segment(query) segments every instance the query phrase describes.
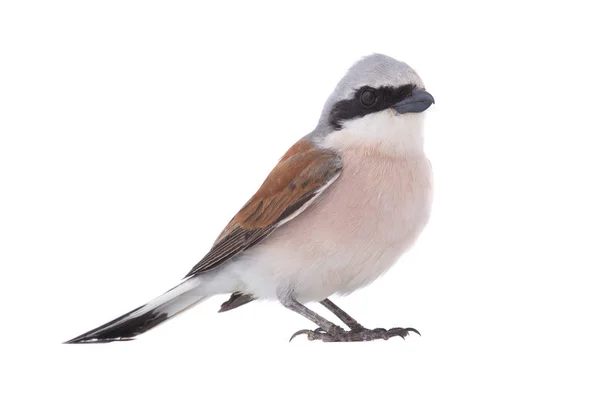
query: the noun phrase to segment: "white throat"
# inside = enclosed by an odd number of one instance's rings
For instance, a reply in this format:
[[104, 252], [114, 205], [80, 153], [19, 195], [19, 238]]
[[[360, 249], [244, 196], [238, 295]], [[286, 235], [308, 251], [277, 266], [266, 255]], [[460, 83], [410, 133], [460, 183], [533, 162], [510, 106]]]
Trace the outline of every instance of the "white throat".
[[376, 152], [394, 157], [412, 154], [422, 154], [424, 142], [423, 129], [424, 118], [423, 113], [416, 113], [397, 115], [395, 111], [389, 109], [380, 112], [369, 114], [363, 117], [343, 122], [342, 129], [333, 132], [323, 138], [319, 144], [324, 147], [342, 151], [353, 148], [367, 152]]

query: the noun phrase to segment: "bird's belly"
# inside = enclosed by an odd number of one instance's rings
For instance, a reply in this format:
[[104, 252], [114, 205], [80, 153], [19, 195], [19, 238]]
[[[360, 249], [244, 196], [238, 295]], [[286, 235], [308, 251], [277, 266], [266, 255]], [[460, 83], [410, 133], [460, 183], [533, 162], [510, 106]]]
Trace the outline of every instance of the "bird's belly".
[[244, 290], [259, 297], [276, 297], [278, 292], [289, 291], [300, 301], [319, 301], [335, 293], [348, 293], [370, 283], [392, 266], [403, 253], [412, 246], [428, 220], [431, 203], [431, 175], [429, 162], [424, 156], [396, 159], [382, 159], [363, 155], [354, 157], [345, 156], [343, 172], [336, 182], [306, 211], [274, 232], [271, 236], [244, 256], [239, 269]]

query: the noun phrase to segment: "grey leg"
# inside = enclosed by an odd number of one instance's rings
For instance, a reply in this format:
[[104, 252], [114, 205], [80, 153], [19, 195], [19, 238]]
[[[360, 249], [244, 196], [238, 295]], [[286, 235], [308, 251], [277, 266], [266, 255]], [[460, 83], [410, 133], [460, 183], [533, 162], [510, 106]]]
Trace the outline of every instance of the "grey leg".
[[365, 328], [353, 318], [340, 308], [336, 305], [329, 299], [322, 300], [320, 303], [335, 315], [346, 325], [352, 330], [360, 330]]
[[[340, 327], [327, 320], [297, 301], [291, 297], [287, 297], [279, 300], [279, 301], [287, 308], [303, 316], [311, 321], [320, 327], [323, 332], [335, 333], [340, 332], [344, 332], [344, 330]], [[311, 332], [313, 331], [303, 330], [295, 333], [290, 340], [290, 341], [297, 335], [303, 333]]]
[[331, 311], [350, 327], [352, 331], [346, 331], [306, 307], [297, 301], [292, 297], [288, 296], [280, 298], [280, 301], [285, 307], [303, 316], [320, 327], [314, 330], [303, 329], [297, 332], [290, 338], [290, 341], [297, 336], [302, 334], [306, 334], [309, 340], [320, 340], [326, 342], [343, 342], [370, 341], [378, 339], [382, 339], [386, 340], [392, 337], [397, 336], [404, 338], [411, 332], [421, 335], [415, 328], [396, 328], [388, 329], [378, 328], [371, 330], [364, 327], [328, 299], [320, 302]]

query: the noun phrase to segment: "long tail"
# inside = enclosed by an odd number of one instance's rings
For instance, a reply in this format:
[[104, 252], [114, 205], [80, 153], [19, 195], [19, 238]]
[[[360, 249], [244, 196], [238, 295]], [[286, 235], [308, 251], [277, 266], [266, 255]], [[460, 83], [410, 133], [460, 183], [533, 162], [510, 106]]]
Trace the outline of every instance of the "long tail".
[[106, 342], [132, 340], [135, 337], [149, 330], [204, 300], [208, 296], [198, 293], [198, 283], [194, 277], [186, 280], [148, 303], [129, 312], [103, 325], [66, 342], [70, 344], [75, 343], [102, 343]]

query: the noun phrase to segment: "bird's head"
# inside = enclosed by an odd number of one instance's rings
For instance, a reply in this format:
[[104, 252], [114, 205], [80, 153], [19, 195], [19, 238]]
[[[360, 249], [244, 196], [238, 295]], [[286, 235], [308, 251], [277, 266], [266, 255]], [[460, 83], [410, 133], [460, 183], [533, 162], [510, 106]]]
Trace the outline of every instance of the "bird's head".
[[434, 98], [425, 90], [423, 82], [416, 72], [407, 64], [381, 54], [373, 54], [360, 60], [352, 66], [338, 84], [326, 102], [317, 129], [312, 134], [323, 146], [340, 149], [347, 147], [376, 147], [387, 152], [404, 152], [422, 148], [422, 138], [423, 114], [434, 102]]

